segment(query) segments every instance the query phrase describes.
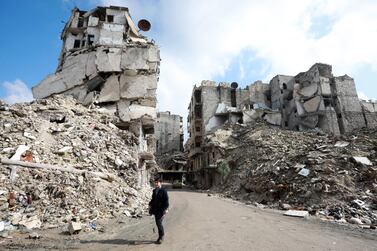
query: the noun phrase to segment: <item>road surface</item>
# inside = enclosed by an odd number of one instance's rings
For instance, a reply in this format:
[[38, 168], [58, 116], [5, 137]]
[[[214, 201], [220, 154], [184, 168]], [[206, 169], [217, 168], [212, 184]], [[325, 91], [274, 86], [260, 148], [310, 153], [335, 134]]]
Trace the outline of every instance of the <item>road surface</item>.
[[154, 222], [152, 217], [145, 217], [130, 224], [114, 224], [114, 226], [107, 226], [105, 233], [94, 232], [90, 233], [82, 233], [73, 240], [63, 241], [58, 239], [43, 243], [32, 245], [24, 245], [23, 248], [36, 250], [55, 249], [68, 249], [97, 251], [98, 250], [176, 250], [180, 251], [207, 250], [298, 250], [377, 250], [377, 234], [350, 228], [345, 228], [331, 223], [322, 223], [317, 220], [308, 220], [284, 216], [278, 212], [270, 210], [265, 210], [223, 199], [203, 193], [184, 191], [169, 191], [171, 207], [165, 221], [166, 237], [164, 243], [160, 245], [154, 244], [158, 234], [153, 233]]

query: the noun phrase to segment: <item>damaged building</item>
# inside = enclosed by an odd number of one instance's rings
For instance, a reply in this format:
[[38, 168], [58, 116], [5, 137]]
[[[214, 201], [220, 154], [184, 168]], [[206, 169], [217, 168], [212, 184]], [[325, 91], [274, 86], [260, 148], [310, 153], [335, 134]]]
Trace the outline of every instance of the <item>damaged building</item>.
[[183, 139], [184, 141], [183, 128], [182, 117], [178, 115], [172, 114], [168, 111], [164, 112], [158, 112], [155, 126], [156, 148], [156, 155], [161, 155], [166, 153], [170, 153], [179, 151], [183, 152]]
[[102, 107], [104, 111], [115, 114], [119, 117], [118, 127], [132, 131], [139, 139], [140, 153], [140, 164], [153, 160], [153, 154], [155, 150], [154, 126], [157, 115], [156, 108], [156, 92], [159, 75], [160, 56], [158, 46], [144, 36], [140, 34], [139, 30], [146, 31], [150, 29], [150, 23], [145, 20], [139, 20], [137, 28], [131, 18], [128, 8], [113, 6], [108, 7], [98, 7], [89, 11], [83, 11], [76, 8], [72, 10], [72, 14], [66, 24], [61, 34], [61, 38], [63, 42], [58, 65], [56, 72], [48, 76], [37, 85], [32, 88], [33, 96], [37, 99], [49, 97], [55, 94], [73, 95], [81, 104], [88, 106], [94, 104]]
[[217, 160], [221, 153], [217, 152], [219, 148], [206, 143], [206, 136], [225, 123], [232, 124], [238, 123], [243, 124], [262, 119], [271, 125], [291, 130], [303, 131], [307, 130], [318, 129], [326, 133], [337, 135], [348, 133], [361, 128], [375, 128], [377, 124], [377, 103], [359, 100], [356, 89], [354, 80], [346, 75], [337, 77], [332, 74], [332, 67], [326, 64], [316, 63], [306, 72], [302, 72], [295, 76], [278, 75], [273, 78], [269, 84], [257, 81], [243, 89], [238, 87], [237, 83], [233, 82], [232, 84], [222, 83], [217, 84], [212, 81], [204, 81], [198, 86], [194, 86], [189, 106], [188, 125], [189, 138], [187, 142], [188, 160], [188, 170], [190, 174], [190, 179], [195, 183], [212, 184], [219, 170]]
[[172, 114], [168, 111], [164, 112], [158, 112], [155, 126], [156, 148], [156, 160], [160, 168], [159, 173], [160, 178], [165, 182], [169, 182], [173, 183], [177, 181], [183, 182], [185, 180], [187, 157], [184, 152], [183, 143], [184, 139], [183, 128], [183, 122], [182, 117], [178, 115]]

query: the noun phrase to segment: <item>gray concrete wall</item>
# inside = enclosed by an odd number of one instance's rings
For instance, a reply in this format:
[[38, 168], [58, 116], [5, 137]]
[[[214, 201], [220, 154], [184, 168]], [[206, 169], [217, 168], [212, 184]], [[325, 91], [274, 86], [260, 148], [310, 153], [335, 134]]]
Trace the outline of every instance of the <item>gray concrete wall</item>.
[[174, 115], [169, 112], [158, 112], [155, 126], [156, 148], [156, 154], [160, 154], [177, 151], [183, 151], [183, 141], [182, 134], [183, 136], [182, 125], [182, 117], [178, 115]]

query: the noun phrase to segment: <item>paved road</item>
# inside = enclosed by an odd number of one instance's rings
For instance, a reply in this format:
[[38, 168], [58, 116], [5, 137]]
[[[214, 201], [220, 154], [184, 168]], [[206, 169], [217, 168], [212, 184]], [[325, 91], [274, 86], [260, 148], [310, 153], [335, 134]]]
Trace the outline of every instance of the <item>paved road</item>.
[[99, 235], [87, 236], [76, 248], [84, 250], [189, 250], [296, 250], [377, 250], [377, 236], [372, 234], [364, 234], [357, 231], [345, 230], [333, 224], [324, 224], [317, 221], [300, 219], [287, 217], [275, 212], [263, 210], [215, 197], [208, 197], [207, 194], [183, 191], [171, 191], [170, 195], [171, 209], [166, 219], [166, 240], [161, 246], [153, 243], [157, 236], [152, 230], [154, 225], [152, 218], [146, 217], [133, 226], [123, 227], [105, 235]]

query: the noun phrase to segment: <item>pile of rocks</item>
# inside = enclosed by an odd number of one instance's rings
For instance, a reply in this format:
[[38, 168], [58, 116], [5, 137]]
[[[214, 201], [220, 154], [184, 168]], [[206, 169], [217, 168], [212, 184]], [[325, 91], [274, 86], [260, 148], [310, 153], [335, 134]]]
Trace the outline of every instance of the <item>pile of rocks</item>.
[[269, 127], [262, 123], [257, 123], [250, 125], [241, 125], [225, 126], [207, 137], [207, 144], [217, 148], [222, 155], [218, 162], [218, 167], [227, 166], [229, 170], [224, 178], [225, 182], [216, 188], [231, 198], [260, 203], [274, 208], [306, 210], [310, 213], [319, 215], [327, 219], [367, 225], [373, 228], [377, 223], [377, 131], [367, 130], [357, 132], [353, 134], [336, 137], [325, 135], [319, 131], [305, 132], [294, 132]]
[[0, 183], [0, 231], [25, 227], [30, 229], [55, 227], [75, 221], [95, 229], [97, 220], [116, 216], [124, 213], [129, 216], [139, 216], [145, 208], [150, 192], [145, 171], [140, 170], [139, 151], [139, 139], [129, 132], [120, 129], [116, 126], [118, 118], [98, 108], [87, 109], [79, 104], [72, 97], [55, 97], [9, 106], [4, 103], [0, 103]]

